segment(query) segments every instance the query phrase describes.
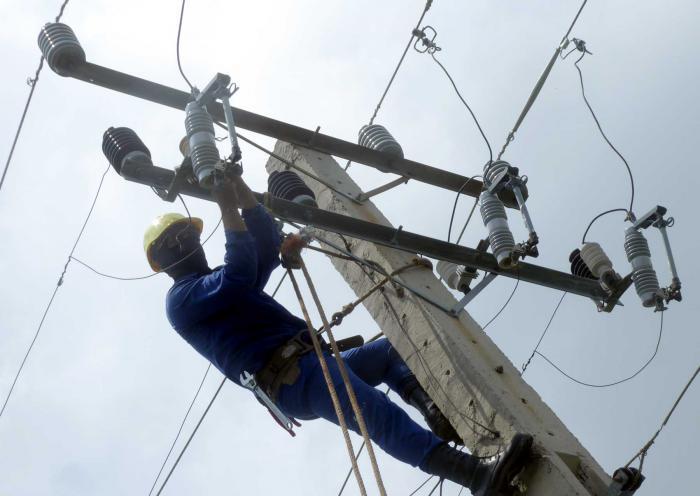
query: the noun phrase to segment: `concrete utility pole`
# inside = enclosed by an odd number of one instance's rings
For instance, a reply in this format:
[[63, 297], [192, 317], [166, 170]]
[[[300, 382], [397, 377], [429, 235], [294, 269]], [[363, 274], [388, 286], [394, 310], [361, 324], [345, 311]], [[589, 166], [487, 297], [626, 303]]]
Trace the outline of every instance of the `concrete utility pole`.
[[[540, 397], [520, 376], [519, 372], [469, 315], [463, 311], [456, 317], [412, 294], [393, 291], [388, 286], [384, 294], [376, 293], [364, 302], [366, 308], [442, 411], [455, 427], [473, 454], [490, 454], [509, 441], [516, 431], [534, 435], [537, 456], [520, 481], [521, 494], [543, 496], [607, 496], [611, 479]], [[331, 156], [280, 141], [275, 148], [276, 153], [354, 197], [363, 192]], [[355, 218], [389, 226], [389, 222], [371, 201], [356, 203], [301, 175], [316, 196], [319, 208]], [[388, 273], [410, 263], [415, 255], [359, 239], [346, 237], [353, 254], [379, 263]], [[454, 297], [428, 268], [414, 268], [401, 273], [397, 278], [448, 309], [456, 303]], [[331, 257], [331, 261], [357, 295], [363, 295], [374, 283], [361, 267], [352, 262]], [[345, 246], [343, 238], [333, 233], [324, 231], [319, 235], [341, 246]], [[267, 163], [268, 172], [286, 168], [279, 160], [272, 158]], [[395, 319], [385, 297], [391, 301], [402, 324]]]

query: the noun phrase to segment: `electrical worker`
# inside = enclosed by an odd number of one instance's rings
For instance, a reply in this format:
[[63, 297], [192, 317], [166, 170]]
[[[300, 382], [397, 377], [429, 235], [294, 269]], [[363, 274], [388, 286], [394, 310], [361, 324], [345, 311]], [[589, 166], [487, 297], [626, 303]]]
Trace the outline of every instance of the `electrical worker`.
[[[275, 222], [258, 202], [241, 177], [235, 176], [217, 184], [212, 193], [221, 210], [226, 239], [224, 265], [213, 269], [209, 268], [200, 240], [203, 224], [201, 220], [171, 213], [157, 217], [145, 232], [144, 245], [147, 258], [154, 271], [164, 271], [175, 281], [166, 298], [167, 316], [172, 326], [187, 342], [231, 380], [240, 385], [239, 376], [245, 371], [254, 374], [259, 384], [287, 416], [303, 420], [322, 418], [338, 423], [317, 356], [313, 352], [306, 322], [292, 314], [263, 291], [272, 271], [280, 264], [281, 237]], [[449, 445], [447, 441], [462, 442], [454, 429], [420, 385], [410, 370], [385, 338], [342, 352], [371, 439], [391, 456], [431, 474], [462, 484], [478, 496], [499, 495], [523, 467], [530, 455], [532, 436], [516, 434], [507, 450], [495, 461], [486, 463]], [[350, 429], [359, 432], [335, 359], [327, 359], [328, 366]], [[376, 387], [384, 382], [403, 399], [421, 412], [432, 432], [421, 427]]]

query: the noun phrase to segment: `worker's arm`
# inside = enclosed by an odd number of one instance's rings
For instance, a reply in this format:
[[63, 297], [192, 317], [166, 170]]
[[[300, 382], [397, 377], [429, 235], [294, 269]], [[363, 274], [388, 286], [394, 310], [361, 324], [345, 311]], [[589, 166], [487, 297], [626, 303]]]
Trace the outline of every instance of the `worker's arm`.
[[176, 329], [186, 328], [230, 306], [242, 292], [253, 290], [256, 286], [258, 261], [257, 246], [252, 234], [246, 229], [246, 225], [238, 211], [239, 199], [233, 182], [227, 181], [222, 184], [218, 184], [211, 192], [220, 208], [226, 236], [226, 252], [223, 267], [209, 274], [173, 287], [168, 296], [167, 303], [168, 316]]
[[239, 204], [242, 208], [242, 216], [249, 231], [255, 240], [258, 254], [258, 273], [255, 288], [262, 290], [266, 284], [273, 270], [280, 264], [279, 253], [281, 238], [277, 226], [272, 218], [262, 205], [258, 204], [253, 194], [241, 176], [235, 176], [233, 180], [239, 200]]

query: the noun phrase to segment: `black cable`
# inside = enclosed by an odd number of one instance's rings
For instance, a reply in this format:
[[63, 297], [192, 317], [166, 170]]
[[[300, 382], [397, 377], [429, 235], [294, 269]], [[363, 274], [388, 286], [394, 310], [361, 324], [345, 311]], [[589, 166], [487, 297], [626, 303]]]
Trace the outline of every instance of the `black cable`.
[[33, 338], [23, 358], [2, 406], [0, 410], [0, 418], [5, 410], [19, 377], [27, 360], [29, 355], [32, 350], [42, 328], [45, 320], [59, 289], [62, 285], [69, 265], [73, 258], [72, 256], [84, 232], [88, 222], [92, 214], [106, 176], [112, 166], [108, 165], [101, 177], [99, 184], [91, 205], [74, 243], [68, 255], [62, 271], [51, 296], [38, 325]]
[[586, 243], [586, 237], [590, 229], [596, 220], [608, 214], [620, 211], [626, 213], [628, 218], [630, 217], [630, 213], [627, 209], [621, 208], [617, 208], [615, 209], [611, 209], [603, 212], [595, 216], [588, 225], [582, 237], [582, 244]]
[[[448, 229], [447, 240], [448, 244], [450, 242], [453, 223], [459, 198], [463, 191], [469, 183], [471, 181], [477, 177], [481, 177], [480, 175], [476, 175], [467, 179], [458, 190], [454, 199], [453, 206]], [[476, 202], [467, 220], [467, 225], [469, 221], [476, 205]], [[466, 223], [462, 230], [462, 234], [466, 228]], [[478, 203], [478, 196], [476, 200]], [[456, 242], [459, 243], [459, 240]]]
[[563, 375], [575, 383], [585, 386], [595, 388], [604, 388], [618, 385], [634, 378], [638, 375], [653, 361], [657, 354], [662, 337], [664, 312], [661, 312], [660, 325], [658, 338], [654, 352], [644, 365], [632, 375], [624, 379], [605, 384], [593, 384], [584, 382], [577, 379], [568, 374], [555, 364], [547, 357], [538, 351], [534, 352], [544, 359], [553, 367]]
[[454, 89], [457, 95], [463, 104], [469, 112], [475, 123], [488, 149], [489, 153], [489, 163], [493, 161], [493, 154], [492, 149], [490, 143], [485, 134], [479, 122], [471, 108], [462, 96], [457, 87], [453, 79], [447, 70], [441, 62], [435, 57], [435, 53], [431, 52], [430, 54], [432, 58], [439, 66], [443, 71], [448, 78]]
[[208, 374], [211, 368], [211, 361], [207, 367], [200, 383], [193, 397], [183, 418], [176, 435], [172, 442], [168, 452], [161, 466], [149, 492], [149, 496], [151, 495], [169, 458], [180, 435], [187, 419], [198, 396], [202, 388]]
[[634, 178], [630, 167], [627, 161], [621, 153], [617, 149], [608, 138], [604, 132], [598, 119], [586, 96], [583, 79], [582, 72], [578, 64], [585, 56], [587, 52], [583, 51], [580, 57], [576, 61], [574, 65], [578, 72], [579, 76], [582, 95], [583, 99], [591, 114], [595, 122], [600, 133], [606, 142], [622, 161], [626, 167], [630, 180], [631, 192], [630, 205], [628, 211], [632, 214], [635, 193]]
[[429, 477], [413, 491], [413, 492], [409, 494], [409, 496], [413, 496], [423, 487], [431, 480], [436, 476], [431, 475], [430, 477]]
[[[0, 190], [1, 190], [13, 156], [29, 107], [32, 100], [35, 89], [39, 79], [40, 74], [43, 68], [44, 59], [43, 54], [35, 72], [34, 78], [27, 79], [27, 81], [31, 88], [26, 101], [8, 156], [0, 180]], [[64, 0], [61, 6], [58, 14], [55, 18], [54, 22], [59, 22], [69, 1], [70, 0]]]
[[563, 300], [567, 293], [565, 291], [562, 295], [548, 321], [537, 343], [527, 361], [523, 364], [520, 375], [524, 375], [525, 372], [535, 354], [543, 340], [555, 316], [558, 311]]
[[195, 88], [192, 85], [182, 69], [180, 57], [180, 42], [182, 26], [183, 21], [185, 4], [186, 0], [182, 0], [181, 9], [179, 19], [178, 29], [177, 36], [176, 49], [177, 63], [179, 71], [185, 81], [189, 87], [191, 91]]
[[509, 304], [517, 290], [520, 282], [519, 274], [518, 272], [518, 277], [511, 293], [506, 301], [501, 308], [482, 328], [484, 331], [491, 323], [497, 319], [506, 308]]
[[[442, 488], [442, 484], [444, 479], [440, 478], [436, 484], [431, 490], [428, 494], [428, 496], [432, 496], [435, 491], [438, 487]], [[442, 492], [443, 491], [440, 491], [440, 495]]]
[[[99, 271], [90, 265], [75, 257], [71, 256], [70, 258], [81, 265], [98, 275], [106, 278], [124, 281], [142, 280], [151, 278], [172, 268], [186, 260], [198, 251], [198, 247], [179, 260], [168, 266], [158, 271], [142, 276], [127, 277], [110, 275]], [[218, 229], [222, 221], [221, 217], [213, 230], [201, 244], [202, 246], [207, 243]]]

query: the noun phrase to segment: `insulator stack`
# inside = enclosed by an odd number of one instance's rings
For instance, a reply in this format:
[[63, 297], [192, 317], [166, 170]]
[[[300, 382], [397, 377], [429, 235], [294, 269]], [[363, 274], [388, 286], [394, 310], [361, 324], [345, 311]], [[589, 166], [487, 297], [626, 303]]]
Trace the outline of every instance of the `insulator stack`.
[[195, 102], [189, 102], [186, 107], [186, 115], [185, 124], [193, 170], [195, 176], [202, 187], [207, 188], [211, 187], [213, 180], [213, 174], [217, 165], [220, 161], [219, 153], [216, 146], [213, 120], [211, 116], [204, 107]]
[[376, 124], [364, 126], [360, 129], [358, 143], [359, 145], [389, 154], [402, 158], [404, 157], [403, 151], [400, 145], [384, 126]]
[[294, 171], [287, 170], [281, 171], [273, 171], [268, 178], [268, 190], [272, 196], [308, 206], [317, 207], [314, 193]]
[[510, 166], [508, 162], [502, 160], [498, 160], [493, 162], [487, 162], [484, 166], [483, 177], [484, 175], [484, 183], [488, 186], [494, 183], [498, 176], [505, 171], [509, 170]]
[[601, 280], [605, 288], [611, 290], [619, 279], [619, 277], [613, 268], [611, 261], [598, 243], [592, 242], [584, 243], [580, 251], [581, 257], [594, 276], [596, 278]]
[[85, 53], [73, 31], [70, 27], [62, 23], [47, 23], [42, 27], [38, 37], [38, 44], [41, 51], [48, 64], [53, 71], [62, 76], [68, 76], [72, 68], [85, 62], [86, 58]]
[[127, 159], [138, 159], [142, 162], [152, 165], [150, 151], [138, 136], [132, 129], [125, 127], [110, 127], [103, 133], [102, 150], [109, 163], [113, 166], [117, 173], [120, 173], [123, 165]]
[[454, 263], [441, 260], [437, 262], [436, 270], [440, 276], [450, 288], [466, 293], [469, 289], [469, 283], [472, 277], [467, 278], [463, 277], [463, 267]]
[[645, 307], [658, 307], [661, 299], [659, 282], [651, 260], [651, 255], [647, 241], [641, 232], [633, 228], [630, 228], [625, 231], [625, 238], [624, 247], [627, 258], [633, 268], [632, 277], [637, 293]]
[[483, 191], [480, 196], [480, 209], [483, 222], [488, 231], [488, 237], [492, 252], [496, 258], [500, 267], [505, 268], [511, 267], [517, 264], [517, 259], [513, 259], [513, 250], [515, 246], [514, 238], [509, 228], [504, 206], [500, 199], [487, 191]]
[[569, 261], [571, 264], [571, 273], [576, 276], [594, 280], [598, 278], [594, 275], [581, 256], [581, 250], [577, 248], [572, 251], [569, 257]]

